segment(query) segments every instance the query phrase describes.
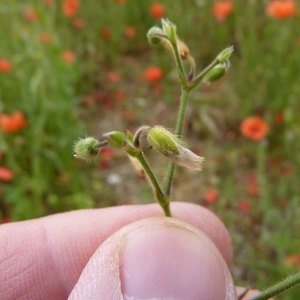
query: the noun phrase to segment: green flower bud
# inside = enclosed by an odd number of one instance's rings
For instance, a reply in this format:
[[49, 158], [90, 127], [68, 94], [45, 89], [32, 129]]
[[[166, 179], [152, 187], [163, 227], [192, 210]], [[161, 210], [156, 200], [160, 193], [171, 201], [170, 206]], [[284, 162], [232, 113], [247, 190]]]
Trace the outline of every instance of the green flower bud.
[[171, 154], [177, 154], [179, 153], [178, 148], [179, 143], [180, 145], [179, 139], [178, 137], [163, 127], [159, 126], [153, 126], [149, 131], [147, 136], [147, 140], [150, 145], [157, 151], [166, 156], [168, 156]]
[[160, 44], [162, 40], [162, 39], [166, 39], [167, 37], [163, 30], [160, 28], [156, 26], [152, 26], [154, 27], [150, 28], [147, 34], [147, 37], [150, 44], [155, 45]]
[[161, 20], [163, 32], [166, 34], [169, 40], [172, 44], [175, 44], [177, 41], [176, 29], [176, 25], [171, 22], [167, 19], [163, 19]]
[[91, 137], [85, 137], [87, 138], [80, 139], [75, 143], [74, 148], [74, 156], [77, 158], [85, 160], [89, 160], [92, 159], [97, 156], [98, 152], [98, 147], [99, 143], [95, 138]]
[[103, 134], [103, 138], [105, 138], [105, 139], [110, 146], [118, 148], [122, 148], [122, 147], [126, 146], [127, 142], [127, 140], [126, 136], [123, 132], [119, 131], [113, 131]]
[[201, 170], [204, 162], [204, 158], [197, 155], [188, 149], [182, 140], [180, 140], [177, 136], [166, 129], [160, 126], [155, 126], [149, 130], [147, 138], [148, 143], [157, 151], [170, 159], [175, 163], [181, 166]]
[[230, 65], [229, 61], [228, 60], [226, 61], [218, 64], [214, 67], [204, 76], [203, 81], [204, 82], [211, 82], [219, 80], [220, 78], [224, 76], [228, 69]]
[[218, 62], [222, 63], [228, 60], [231, 56], [234, 50], [234, 46], [231, 46], [224, 49], [224, 50], [220, 52], [216, 58]]

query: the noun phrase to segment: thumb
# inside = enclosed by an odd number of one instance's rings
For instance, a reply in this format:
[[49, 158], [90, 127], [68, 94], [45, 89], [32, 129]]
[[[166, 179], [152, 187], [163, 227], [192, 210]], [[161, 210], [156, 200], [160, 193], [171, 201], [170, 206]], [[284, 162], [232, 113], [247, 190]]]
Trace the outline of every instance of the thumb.
[[113, 300], [126, 299], [181, 299], [196, 300], [237, 299], [231, 276], [227, 266], [222, 256], [216, 247], [206, 235], [194, 227], [178, 219], [163, 217], [165, 218], [151, 218], [138, 221], [124, 227], [115, 233], [100, 246], [87, 264], [69, 297], [70, 300], [81, 299], [109, 299]]

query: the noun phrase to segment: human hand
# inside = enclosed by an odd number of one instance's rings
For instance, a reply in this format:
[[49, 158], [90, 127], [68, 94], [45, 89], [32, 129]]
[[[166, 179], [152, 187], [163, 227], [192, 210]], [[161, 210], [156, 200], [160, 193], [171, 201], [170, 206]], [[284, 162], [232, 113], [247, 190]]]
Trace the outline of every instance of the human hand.
[[82, 210], [59, 214], [34, 220], [1, 225], [0, 230], [0, 299], [66, 299], [69, 295], [69, 299], [203, 299], [208, 300], [237, 299], [235, 289], [228, 268], [232, 259], [232, 252], [229, 234], [219, 219], [207, 209], [192, 204], [182, 203], [172, 203], [172, 211], [175, 218], [161, 217], [161, 209], [156, 205], [122, 206], [104, 209]]

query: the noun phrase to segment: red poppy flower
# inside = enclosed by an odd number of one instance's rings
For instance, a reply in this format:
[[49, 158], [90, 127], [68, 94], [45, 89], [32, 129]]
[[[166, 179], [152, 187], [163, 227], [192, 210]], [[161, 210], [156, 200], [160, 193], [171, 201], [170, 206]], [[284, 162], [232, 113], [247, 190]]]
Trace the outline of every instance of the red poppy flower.
[[166, 12], [166, 8], [164, 4], [160, 3], [156, 2], [158, 3], [154, 3], [151, 5], [149, 10], [151, 15], [154, 19], [160, 19], [165, 16]]
[[4, 114], [0, 114], [0, 130], [4, 131], [2, 132], [12, 133], [17, 132], [23, 128], [27, 126], [27, 121], [23, 113], [19, 111], [17, 111], [12, 114], [13, 115]]
[[234, 8], [233, 3], [229, 0], [223, 0], [216, 2], [213, 6], [213, 14], [218, 22], [223, 22], [232, 12]]
[[79, 1], [77, 0], [65, 0], [63, 3], [62, 9], [65, 16], [69, 17], [73, 17], [74, 16], [78, 13], [79, 9]]
[[217, 201], [219, 197], [219, 191], [216, 189], [209, 189], [205, 192], [204, 197], [204, 201], [208, 203], [213, 203]]
[[238, 210], [243, 213], [247, 213], [250, 210], [251, 206], [248, 200], [241, 200], [243, 201], [239, 202], [238, 206]]
[[112, 71], [108, 71], [107, 74], [107, 78], [110, 82], [114, 82], [114, 83], [119, 81], [120, 79], [120, 75], [117, 71], [113, 71], [112, 69]]
[[52, 37], [47, 33], [43, 32], [39, 34], [39, 40], [44, 44], [51, 44], [52, 42]]
[[118, 89], [113, 92], [113, 96], [114, 100], [116, 100], [120, 102], [123, 102], [125, 100], [126, 96], [124, 92], [122, 90]]
[[110, 41], [111, 37], [111, 31], [109, 27], [107, 26], [105, 26], [102, 30], [102, 36], [103, 40], [107, 42]]
[[85, 20], [81, 18], [76, 18], [72, 21], [74, 22], [72, 23], [74, 28], [79, 29], [81, 29], [85, 27]]
[[124, 32], [125, 36], [129, 39], [131, 39], [135, 38], [137, 34], [136, 29], [135, 27], [131, 26], [127, 26], [126, 28], [125, 26]]
[[113, 1], [117, 4], [124, 4], [128, 1], [126, 0], [115, 0]]
[[44, 0], [44, 4], [48, 6], [51, 6], [53, 4], [54, 0]]
[[284, 261], [286, 265], [300, 266], [300, 254], [298, 253], [296, 254], [291, 254], [285, 257]]
[[275, 116], [275, 122], [280, 125], [284, 123], [285, 119], [284, 114], [283, 112], [278, 112]]
[[242, 134], [246, 137], [255, 141], [259, 141], [263, 139], [266, 135], [268, 131], [268, 126], [267, 124], [261, 117], [257, 116], [251, 116], [245, 119], [244, 119], [240, 126], [240, 130]]
[[276, 0], [269, 2], [269, 3], [266, 8], [266, 14], [271, 17], [278, 19], [283, 19], [295, 16], [296, 14], [296, 4], [294, 0]]
[[11, 181], [14, 177], [14, 173], [9, 169], [4, 167], [0, 167], [0, 181], [2, 181], [6, 182]]
[[39, 19], [39, 15], [36, 9], [32, 8], [28, 8], [24, 10], [23, 15], [26, 20], [31, 21], [38, 21]]
[[161, 68], [156, 66], [150, 66], [146, 68], [144, 72], [144, 78], [149, 82], [156, 82], [163, 78], [163, 72]]
[[63, 58], [64, 62], [68, 63], [72, 63], [76, 60], [76, 56], [74, 52], [70, 50], [65, 50], [64, 52], [63, 50], [61, 57], [62, 55], [62, 60]]
[[110, 148], [102, 148], [100, 152], [100, 159], [101, 157], [100, 163], [100, 167], [101, 169], [105, 169], [109, 168], [112, 160], [113, 160], [114, 154], [113, 150]]
[[12, 65], [10, 61], [6, 59], [2, 58], [0, 58], [0, 73], [10, 73], [12, 69]]
[[257, 197], [259, 194], [259, 186], [257, 181], [257, 177], [253, 174], [248, 176], [247, 177], [247, 191], [249, 195], [253, 197]]

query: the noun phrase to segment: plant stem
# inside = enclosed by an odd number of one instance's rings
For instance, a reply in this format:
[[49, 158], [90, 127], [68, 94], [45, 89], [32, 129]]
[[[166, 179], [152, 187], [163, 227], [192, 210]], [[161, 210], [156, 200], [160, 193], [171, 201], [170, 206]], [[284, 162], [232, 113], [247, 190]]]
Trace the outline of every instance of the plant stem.
[[171, 44], [173, 49], [173, 52], [176, 64], [179, 76], [181, 83], [182, 86], [185, 86], [186, 84], [186, 78], [183, 65], [182, 62], [178, 49], [177, 43], [176, 42], [174, 43], [170, 41]]
[[[177, 135], [181, 135], [182, 133], [184, 120], [187, 106], [188, 102], [188, 98], [190, 91], [190, 89], [182, 87], [182, 89], [180, 99], [180, 105], [177, 117], [175, 133]], [[171, 188], [174, 175], [175, 166], [174, 163], [170, 162], [168, 168], [167, 174], [167, 178], [165, 190], [165, 194], [169, 197], [171, 192]]]
[[210, 64], [197, 75], [189, 85], [189, 89], [193, 89], [194, 88], [199, 84], [200, 84], [204, 76], [214, 67], [219, 63], [218, 59], [214, 59]]
[[287, 290], [295, 286], [300, 283], [300, 272], [288, 277], [282, 281], [268, 288], [264, 291], [262, 292], [258, 295], [250, 299], [252, 300], [265, 300], [269, 299], [269, 298], [279, 294], [286, 290]]
[[159, 184], [157, 179], [154, 174], [152, 170], [144, 156], [142, 152], [137, 157], [137, 158], [142, 165], [155, 191], [156, 199], [163, 209], [165, 216], [170, 217], [171, 217], [170, 204], [169, 197], [164, 195]]

